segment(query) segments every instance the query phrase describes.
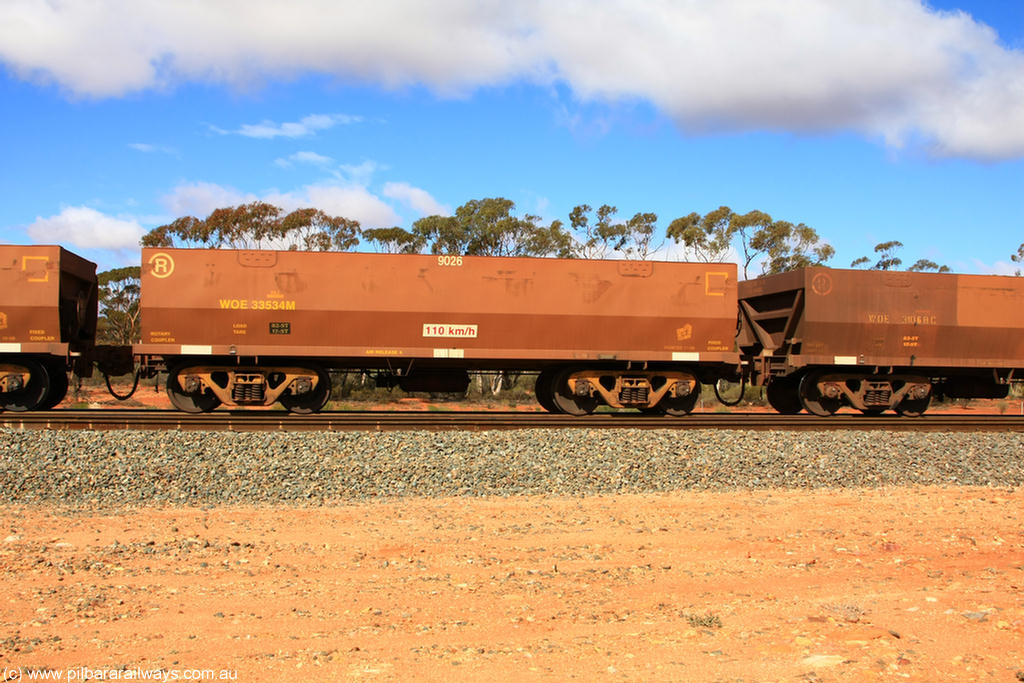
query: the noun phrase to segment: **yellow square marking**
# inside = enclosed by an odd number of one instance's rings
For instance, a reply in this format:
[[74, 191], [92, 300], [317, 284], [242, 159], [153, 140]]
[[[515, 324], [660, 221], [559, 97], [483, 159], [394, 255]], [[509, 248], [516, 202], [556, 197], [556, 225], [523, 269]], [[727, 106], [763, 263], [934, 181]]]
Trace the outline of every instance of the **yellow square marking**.
[[708, 271], [705, 275], [705, 294], [708, 296], [725, 296], [729, 274], [728, 272]]
[[42, 256], [23, 256], [22, 269], [25, 273], [29, 271], [29, 261], [43, 261], [42, 268], [44, 274], [42, 278], [35, 277], [31, 277], [26, 280], [29, 282], [38, 282], [43, 283], [48, 282], [49, 271], [45, 269], [49, 261], [48, 257]]

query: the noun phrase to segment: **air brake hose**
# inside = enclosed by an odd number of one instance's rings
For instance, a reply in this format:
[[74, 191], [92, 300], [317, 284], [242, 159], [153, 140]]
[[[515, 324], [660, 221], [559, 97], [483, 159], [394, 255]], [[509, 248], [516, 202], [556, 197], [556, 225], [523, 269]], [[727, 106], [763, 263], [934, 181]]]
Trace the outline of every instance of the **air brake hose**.
[[735, 400], [731, 402], [724, 400], [719, 390], [719, 383], [721, 380], [715, 382], [714, 387], [714, 392], [718, 401], [724, 405], [730, 407], [738, 405], [742, 400], [744, 396], [746, 385], [746, 375], [741, 376], [740, 389], [738, 396]]
[[125, 395], [120, 395], [116, 393], [111, 384], [109, 375], [104, 372], [104, 377], [108, 391], [117, 401], [125, 401], [131, 398], [137, 390], [139, 383], [141, 372], [141, 368], [138, 368], [135, 373], [133, 385], [129, 393]]

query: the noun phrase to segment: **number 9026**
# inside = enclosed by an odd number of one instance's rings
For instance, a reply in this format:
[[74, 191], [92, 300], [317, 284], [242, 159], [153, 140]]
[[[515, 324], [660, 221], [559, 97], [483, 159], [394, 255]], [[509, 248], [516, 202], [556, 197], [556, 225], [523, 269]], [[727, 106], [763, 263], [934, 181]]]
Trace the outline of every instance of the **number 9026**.
[[458, 256], [448, 255], [440, 255], [437, 257], [439, 266], [463, 266], [463, 256], [459, 255]]

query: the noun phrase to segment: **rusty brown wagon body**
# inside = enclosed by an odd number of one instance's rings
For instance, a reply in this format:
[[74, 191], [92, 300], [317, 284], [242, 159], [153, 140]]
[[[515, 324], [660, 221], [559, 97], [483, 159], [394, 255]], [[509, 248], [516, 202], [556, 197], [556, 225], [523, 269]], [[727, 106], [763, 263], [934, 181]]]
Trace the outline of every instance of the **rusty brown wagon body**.
[[1006, 397], [1010, 381], [1024, 379], [1024, 278], [994, 276], [809, 268], [739, 283], [740, 329], [737, 340], [757, 382], [768, 385], [769, 401], [782, 412], [796, 412], [803, 408], [818, 414], [830, 414], [844, 403], [869, 413], [891, 408], [907, 415], [921, 414], [934, 393], [954, 397]]
[[91, 354], [95, 339], [97, 315], [97, 285], [95, 264], [57, 246], [24, 246], [0, 245], [0, 409], [27, 410], [52, 407], [63, 400], [68, 388], [67, 372], [73, 368], [80, 376], [91, 376]]
[[459, 390], [472, 370], [540, 371], [539, 388], [561, 410], [589, 412], [598, 403], [675, 411], [686, 408], [699, 390], [698, 381], [733, 375], [739, 361], [735, 346], [736, 265], [458, 256], [169, 249], [142, 250], [142, 341], [134, 350], [149, 367], [167, 366], [179, 408], [204, 411], [214, 405], [265, 405], [278, 400], [294, 410], [319, 409], [327, 370], [334, 368], [374, 369], [385, 380], [412, 390]]

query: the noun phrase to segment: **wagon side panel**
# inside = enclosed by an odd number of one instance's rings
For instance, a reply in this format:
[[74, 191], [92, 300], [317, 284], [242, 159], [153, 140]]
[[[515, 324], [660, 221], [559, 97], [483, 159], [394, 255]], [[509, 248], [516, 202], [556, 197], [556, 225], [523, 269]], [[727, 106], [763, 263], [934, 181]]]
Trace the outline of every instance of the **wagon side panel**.
[[414, 255], [145, 249], [143, 253], [142, 352], [186, 353], [190, 351], [247, 354], [283, 353], [354, 358], [420, 358], [459, 357], [467, 359], [516, 360], [540, 359], [693, 360], [736, 358], [733, 339], [735, 331], [736, 270], [734, 265]]

